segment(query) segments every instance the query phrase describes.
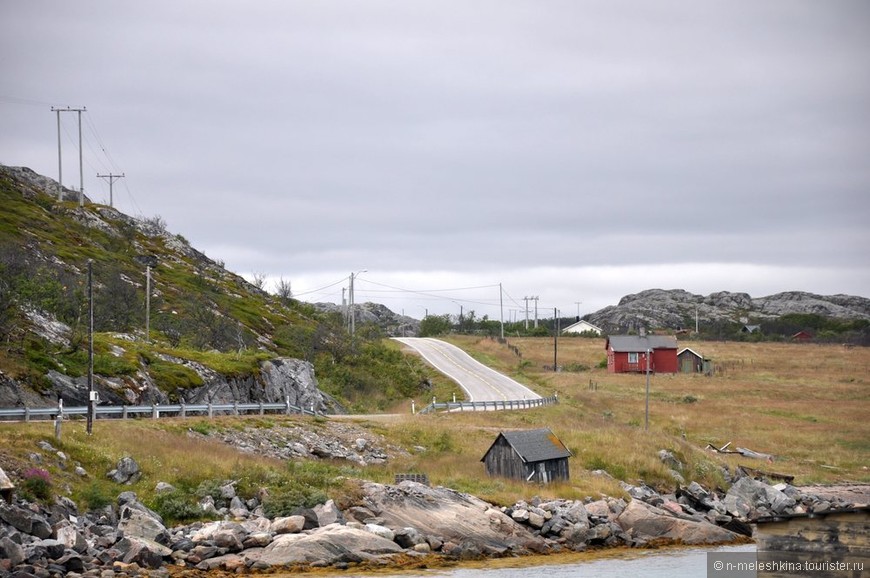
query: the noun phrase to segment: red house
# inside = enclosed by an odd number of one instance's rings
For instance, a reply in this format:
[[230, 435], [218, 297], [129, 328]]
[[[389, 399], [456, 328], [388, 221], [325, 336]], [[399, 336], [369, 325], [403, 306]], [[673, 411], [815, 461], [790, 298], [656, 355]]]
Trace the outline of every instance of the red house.
[[638, 336], [620, 335], [618, 336], [608, 336], [605, 346], [607, 353], [608, 371], [614, 373], [639, 372], [646, 372], [648, 367], [650, 372], [663, 373], [676, 373], [679, 369], [677, 357], [677, 339], [672, 336]]

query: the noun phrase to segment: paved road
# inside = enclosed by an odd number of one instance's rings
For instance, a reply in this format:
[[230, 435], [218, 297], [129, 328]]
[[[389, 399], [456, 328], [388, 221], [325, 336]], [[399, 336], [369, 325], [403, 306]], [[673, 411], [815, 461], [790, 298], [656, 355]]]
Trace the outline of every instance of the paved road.
[[443, 341], [431, 338], [394, 338], [398, 341], [416, 350], [428, 363], [458, 383], [466, 393], [470, 401], [497, 401], [533, 399], [542, 397], [527, 387], [475, 360], [461, 349]]

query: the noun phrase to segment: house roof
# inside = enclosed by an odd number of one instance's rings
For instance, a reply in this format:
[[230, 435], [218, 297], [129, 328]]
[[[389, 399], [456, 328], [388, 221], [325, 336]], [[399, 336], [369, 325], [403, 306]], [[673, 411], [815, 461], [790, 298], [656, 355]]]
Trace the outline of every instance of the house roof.
[[[498, 436], [503, 437], [516, 452], [524, 462], [531, 463], [571, 457], [571, 453], [549, 428], [531, 430], [502, 432]], [[497, 437], [493, 445], [499, 440]], [[486, 452], [488, 454], [492, 447]], [[486, 455], [481, 460], [485, 459]]]
[[612, 349], [616, 352], [640, 352], [648, 350], [665, 349], [677, 349], [677, 341], [675, 337], [671, 336], [656, 336], [658, 335], [646, 336], [617, 335], [607, 337], [606, 349]]
[[561, 331], [564, 333], [571, 332], [575, 332], [594, 331], [602, 334], [602, 329], [589, 322], [584, 320], [581, 320], [566, 327]]

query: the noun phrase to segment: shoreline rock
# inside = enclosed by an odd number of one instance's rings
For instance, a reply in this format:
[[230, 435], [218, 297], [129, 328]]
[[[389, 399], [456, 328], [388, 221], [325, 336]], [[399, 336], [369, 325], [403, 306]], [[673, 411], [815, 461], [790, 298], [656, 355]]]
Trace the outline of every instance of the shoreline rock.
[[254, 499], [245, 504], [226, 484], [226, 502], [236, 506], [220, 509], [225, 519], [167, 528], [160, 516], [141, 503], [132, 491], [121, 492], [115, 505], [82, 514], [70, 500], [58, 497], [49, 508], [19, 499], [10, 504], [0, 501], [0, 577], [16, 575], [44, 578], [73, 572], [89, 578], [120, 578], [139, 575], [164, 576], [178, 572], [258, 572], [302, 567], [401, 566], [496, 557], [554, 553], [612, 547], [655, 547], [666, 544], [702, 545], [749, 542], [754, 517], [780, 516], [851, 508], [857, 504], [829, 495], [820, 497], [785, 484], [773, 486], [759, 480], [741, 477], [723, 496], [693, 483], [673, 494], [660, 494], [648, 486], [623, 484], [631, 500], [608, 498], [580, 500], [522, 500], [509, 507], [499, 507], [471, 495], [443, 487], [431, 487], [410, 481], [389, 485], [360, 481], [360, 496], [354, 504], [340, 510], [332, 500], [294, 516], [268, 519]]

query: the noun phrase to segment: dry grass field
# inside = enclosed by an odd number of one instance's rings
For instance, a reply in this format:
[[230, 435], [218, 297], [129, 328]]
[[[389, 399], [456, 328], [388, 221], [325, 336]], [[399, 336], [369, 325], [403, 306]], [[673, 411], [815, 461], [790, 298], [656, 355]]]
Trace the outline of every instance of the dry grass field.
[[[395, 473], [425, 472], [433, 483], [474, 494], [504, 506], [536, 495], [572, 499], [623, 494], [618, 482], [591, 473], [599, 468], [633, 484], [642, 481], [665, 491], [677, 484], [656, 453], [667, 448], [684, 464], [680, 471], [686, 481], [696, 480], [709, 487], [727, 487], [721, 468], [741, 464], [759, 469], [795, 475], [797, 484], [870, 481], [870, 348], [767, 343], [679, 342], [713, 360], [717, 370], [713, 376], [652, 374], [650, 381], [650, 428], [644, 430], [645, 375], [614, 375], [597, 366], [605, 356], [603, 339], [566, 338], [558, 340], [558, 364], [590, 367], [582, 371], [551, 372], [543, 368], [553, 363], [553, 341], [545, 338], [510, 339], [523, 355], [519, 358], [507, 347], [492, 340], [461, 336], [449, 339], [486, 363], [520, 380], [543, 395], [559, 393], [559, 405], [524, 411], [411, 415], [408, 402], [400, 404], [402, 414], [388, 419], [362, 416], [341, 421], [384, 437], [386, 443], [406, 449], [383, 465], [349, 468], [346, 463], [311, 465], [306, 475], [326, 493], [339, 500], [344, 487], [335, 476], [353, 476], [389, 483]], [[68, 467], [49, 466], [57, 489], [90, 503], [112, 500], [117, 489], [102, 476], [123, 454], [135, 457], [143, 468], [143, 479], [131, 488], [148, 499], [157, 480], [192, 489], [205, 480], [235, 479], [253, 492], [259, 484], [286, 484], [300, 477], [299, 466], [250, 454], [242, 454], [216, 441], [188, 435], [188, 429], [263, 427], [292, 423], [324, 428], [324, 418], [256, 416], [189, 420], [97, 420], [94, 436], [85, 436], [83, 422], [65, 423], [63, 442], [54, 441], [51, 423], [0, 424], [0, 467], [24, 469], [39, 439], [49, 441], [75, 461], [83, 464], [92, 475], [81, 480]], [[480, 459], [500, 431], [550, 427], [572, 452], [570, 482], [545, 487], [485, 477]], [[718, 447], [727, 443], [776, 456], [771, 463], [704, 450], [708, 443]], [[443, 400], [456, 388], [439, 379], [434, 390]], [[432, 399], [416, 399], [419, 408]]]
[[795, 475], [798, 483], [870, 480], [870, 349], [832, 345], [680, 341], [680, 348], [689, 347], [713, 361], [716, 371], [712, 377], [695, 374], [657, 374], [650, 377], [650, 432], [644, 432], [646, 375], [640, 374], [611, 374], [597, 366], [605, 358], [604, 339], [565, 338], [558, 341], [559, 365], [579, 364], [594, 368], [587, 371], [554, 373], [543, 368], [553, 363], [553, 339], [531, 338], [509, 340], [523, 354], [521, 359], [496, 341], [458, 336], [452, 341], [544, 394], [558, 393], [562, 402], [547, 425], [557, 432], [575, 453], [574, 467], [599, 461], [615, 466], [619, 473], [646, 475], [638, 462], [645, 460], [648, 452], [662, 448], [678, 451], [689, 461], [708, 445], [747, 448], [776, 456], [772, 464], [736, 456], [706, 454], [715, 463], [738, 464]]

